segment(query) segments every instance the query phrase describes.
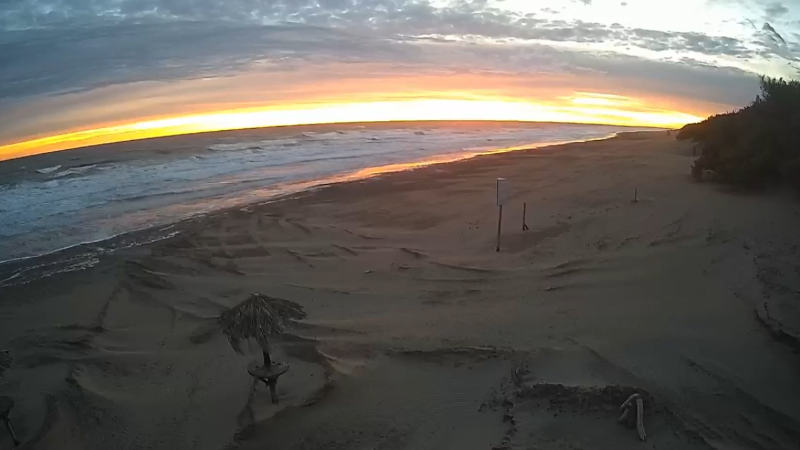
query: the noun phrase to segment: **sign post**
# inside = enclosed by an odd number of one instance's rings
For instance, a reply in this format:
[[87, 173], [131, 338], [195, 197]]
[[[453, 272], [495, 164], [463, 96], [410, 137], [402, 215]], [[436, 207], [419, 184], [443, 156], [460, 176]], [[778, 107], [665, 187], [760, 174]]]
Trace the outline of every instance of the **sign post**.
[[499, 209], [497, 233], [496, 244], [496, 252], [500, 252], [500, 245], [501, 231], [503, 207], [504, 204], [510, 195], [510, 184], [506, 178], [497, 178], [496, 183], [496, 202]]

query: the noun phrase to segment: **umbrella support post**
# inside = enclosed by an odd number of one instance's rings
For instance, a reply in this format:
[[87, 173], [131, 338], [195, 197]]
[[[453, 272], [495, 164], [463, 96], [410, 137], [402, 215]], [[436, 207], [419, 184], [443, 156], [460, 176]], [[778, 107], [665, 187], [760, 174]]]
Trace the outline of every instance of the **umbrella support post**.
[[270, 393], [272, 403], [275, 404], [279, 403], [277, 391], [277, 383], [279, 377], [288, 371], [289, 367], [286, 363], [275, 363], [268, 366], [258, 366], [258, 362], [254, 361], [248, 366], [248, 371], [251, 376], [264, 383]]
[[267, 384], [270, 392], [271, 400], [272, 404], [277, 404], [279, 401], [277, 394], [276, 386], [277, 384], [277, 378], [273, 378], [275, 379], [270, 379]]
[[272, 404], [279, 404], [279, 399], [277, 393], [277, 386], [278, 376], [274, 377], [266, 378], [260, 378], [260, 379], [268, 389], [270, 393], [271, 399]]

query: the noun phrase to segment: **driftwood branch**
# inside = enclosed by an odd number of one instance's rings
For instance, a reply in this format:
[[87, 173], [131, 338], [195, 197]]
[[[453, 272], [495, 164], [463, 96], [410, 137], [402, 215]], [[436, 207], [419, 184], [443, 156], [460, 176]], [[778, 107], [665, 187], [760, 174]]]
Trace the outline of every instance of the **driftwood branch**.
[[20, 442], [17, 437], [9, 416], [12, 409], [14, 405], [14, 401], [9, 397], [4, 396], [0, 396], [0, 418], [4, 423], [7, 430], [13, 441], [14, 447], [18, 446]]
[[633, 417], [630, 411], [635, 407], [635, 424], [640, 440], [645, 441], [646, 439], [646, 432], [644, 426], [644, 401], [639, 393], [632, 394], [620, 405], [621, 413], [618, 419], [618, 422], [631, 426], [633, 426]]
[[637, 430], [640, 440], [645, 441], [646, 439], [646, 433], [644, 427], [643, 414], [644, 416], [644, 406], [642, 398], [638, 397], [636, 400], [636, 422]]

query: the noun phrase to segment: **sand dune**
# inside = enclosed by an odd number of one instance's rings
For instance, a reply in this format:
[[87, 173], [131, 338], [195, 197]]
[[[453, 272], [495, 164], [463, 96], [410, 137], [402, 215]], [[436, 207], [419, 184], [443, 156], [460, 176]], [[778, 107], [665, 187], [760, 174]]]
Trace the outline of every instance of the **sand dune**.
[[[201, 449], [424, 448], [610, 448], [797, 448], [800, 435], [800, 369], [797, 352], [800, 327], [797, 230], [800, 225], [800, 207], [781, 193], [741, 194], [688, 180], [691, 150], [664, 133], [642, 133], [602, 141], [496, 155], [330, 186], [271, 203], [230, 210], [176, 225], [177, 236], [145, 246], [124, 248], [101, 256], [93, 267], [38, 279], [33, 268], [0, 289], [0, 348], [9, 348], [17, 361], [0, 385], [0, 392], [17, 400], [11, 417], [30, 449], [191, 448]], [[250, 358], [235, 354], [215, 325], [219, 313], [257, 291], [298, 301], [309, 317], [273, 346], [277, 357], [292, 365], [277, 387], [282, 403], [273, 406], [263, 385], [254, 383], [245, 370]], [[616, 424], [619, 403], [633, 391], [645, 395], [648, 442], [641, 444], [634, 430]], [[500, 175], [511, 180], [514, 194], [504, 213], [502, 252], [495, 252], [494, 179]], [[529, 231], [522, 231], [522, 202], [527, 202]], [[0, 431], [0, 447], [11, 441]]]

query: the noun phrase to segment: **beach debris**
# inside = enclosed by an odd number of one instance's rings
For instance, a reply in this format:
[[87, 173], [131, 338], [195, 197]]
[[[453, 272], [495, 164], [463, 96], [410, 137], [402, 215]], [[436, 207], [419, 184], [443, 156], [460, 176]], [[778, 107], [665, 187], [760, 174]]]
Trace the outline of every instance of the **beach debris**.
[[638, 203], [638, 187], [635, 187], [634, 192], [634, 197], [632, 201], [634, 203]]
[[[618, 419], [618, 422], [630, 427], [635, 426], [640, 440], [646, 441], [646, 432], [644, 426], [644, 402], [642, 396], [638, 393], [633, 393], [620, 406], [621, 413]], [[634, 404], [635, 406], [635, 414], [634, 411]]]
[[[604, 415], [619, 409], [618, 423], [630, 428], [635, 428], [639, 439], [644, 442], [647, 438], [644, 422], [644, 407], [647, 402], [650, 414], [654, 416], [660, 413], [656, 406], [654, 398], [646, 391], [635, 387], [616, 385], [594, 386], [580, 386], [538, 382], [531, 384], [527, 383], [523, 380], [516, 382], [512, 373], [512, 381], [515, 386], [514, 393], [517, 404], [521, 404], [527, 400], [535, 400], [535, 407], [556, 418], [564, 414], [576, 414], [599, 413]], [[660, 408], [662, 414], [665, 409]]]
[[644, 411], [643, 399], [639, 396], [636, 400], [636, 422], [637, 430], [640, 440], [646, 441], [646, 433], [644, 427], [644, 423], [643, 419]]
[[426, 257], [427, 255], [420, 251], [405, 247], [400, 247], [400, 249], [399, 250], [404, 252], [412, 256], [416, 259], [421, 259]]
[[10, 412], [14, 405], [14, 401], [10, 397], [4, 396], [0, 396], [0, 418], [4, 422], [6, 429], [7, 429], [15, 447], [21, 444], [19, 440], [18, 440], [14, 430], [13, 426], [9, 417]]
[[718, 177], [717, 173], [713, 170], [707, 169], [703, 169], [700, 176], [700, 180], [703, 181], [717, 181], [719, 177]]
[[[4, 423], [12, 439], [14, 446], [18, 446], [20, 442], [17, 438], [9, 416], [10, 412], [14, 405], [14, 401], [10, 397], [4, 396], [0, 396], [0, 418]], [[11, 365], [13, 360], [8, 350], [2, 350], [0, 353], [0, 378]]]
[[289, 365], [285, 363], [272, 362], [269, 352], [269, 338], [283, 334], [287, 325], [295, 321], [305, 318], [306, 314], [301, 305], [293, 301], [272, 297], [259, 293], [253, 293], [244, 301], [223, 313], [218, 320], [223, 332], [227, 337], [234, 351], [241, 354], [241, 341], [252, 339], [256, 341], [262, 349], [263, 365], [259, 366], [257, 361], [252, 361], [248, 367], [248, 373], [255, 378], [262, 381], [269, 389], [273, 403], [278, 403], [276, 386], [279, 377], [288, 371]]
[[621, 414], [617, 420], [620, 423], [626, 423], [630, 414], [630, 408], [627, 407], [623, 409]]

